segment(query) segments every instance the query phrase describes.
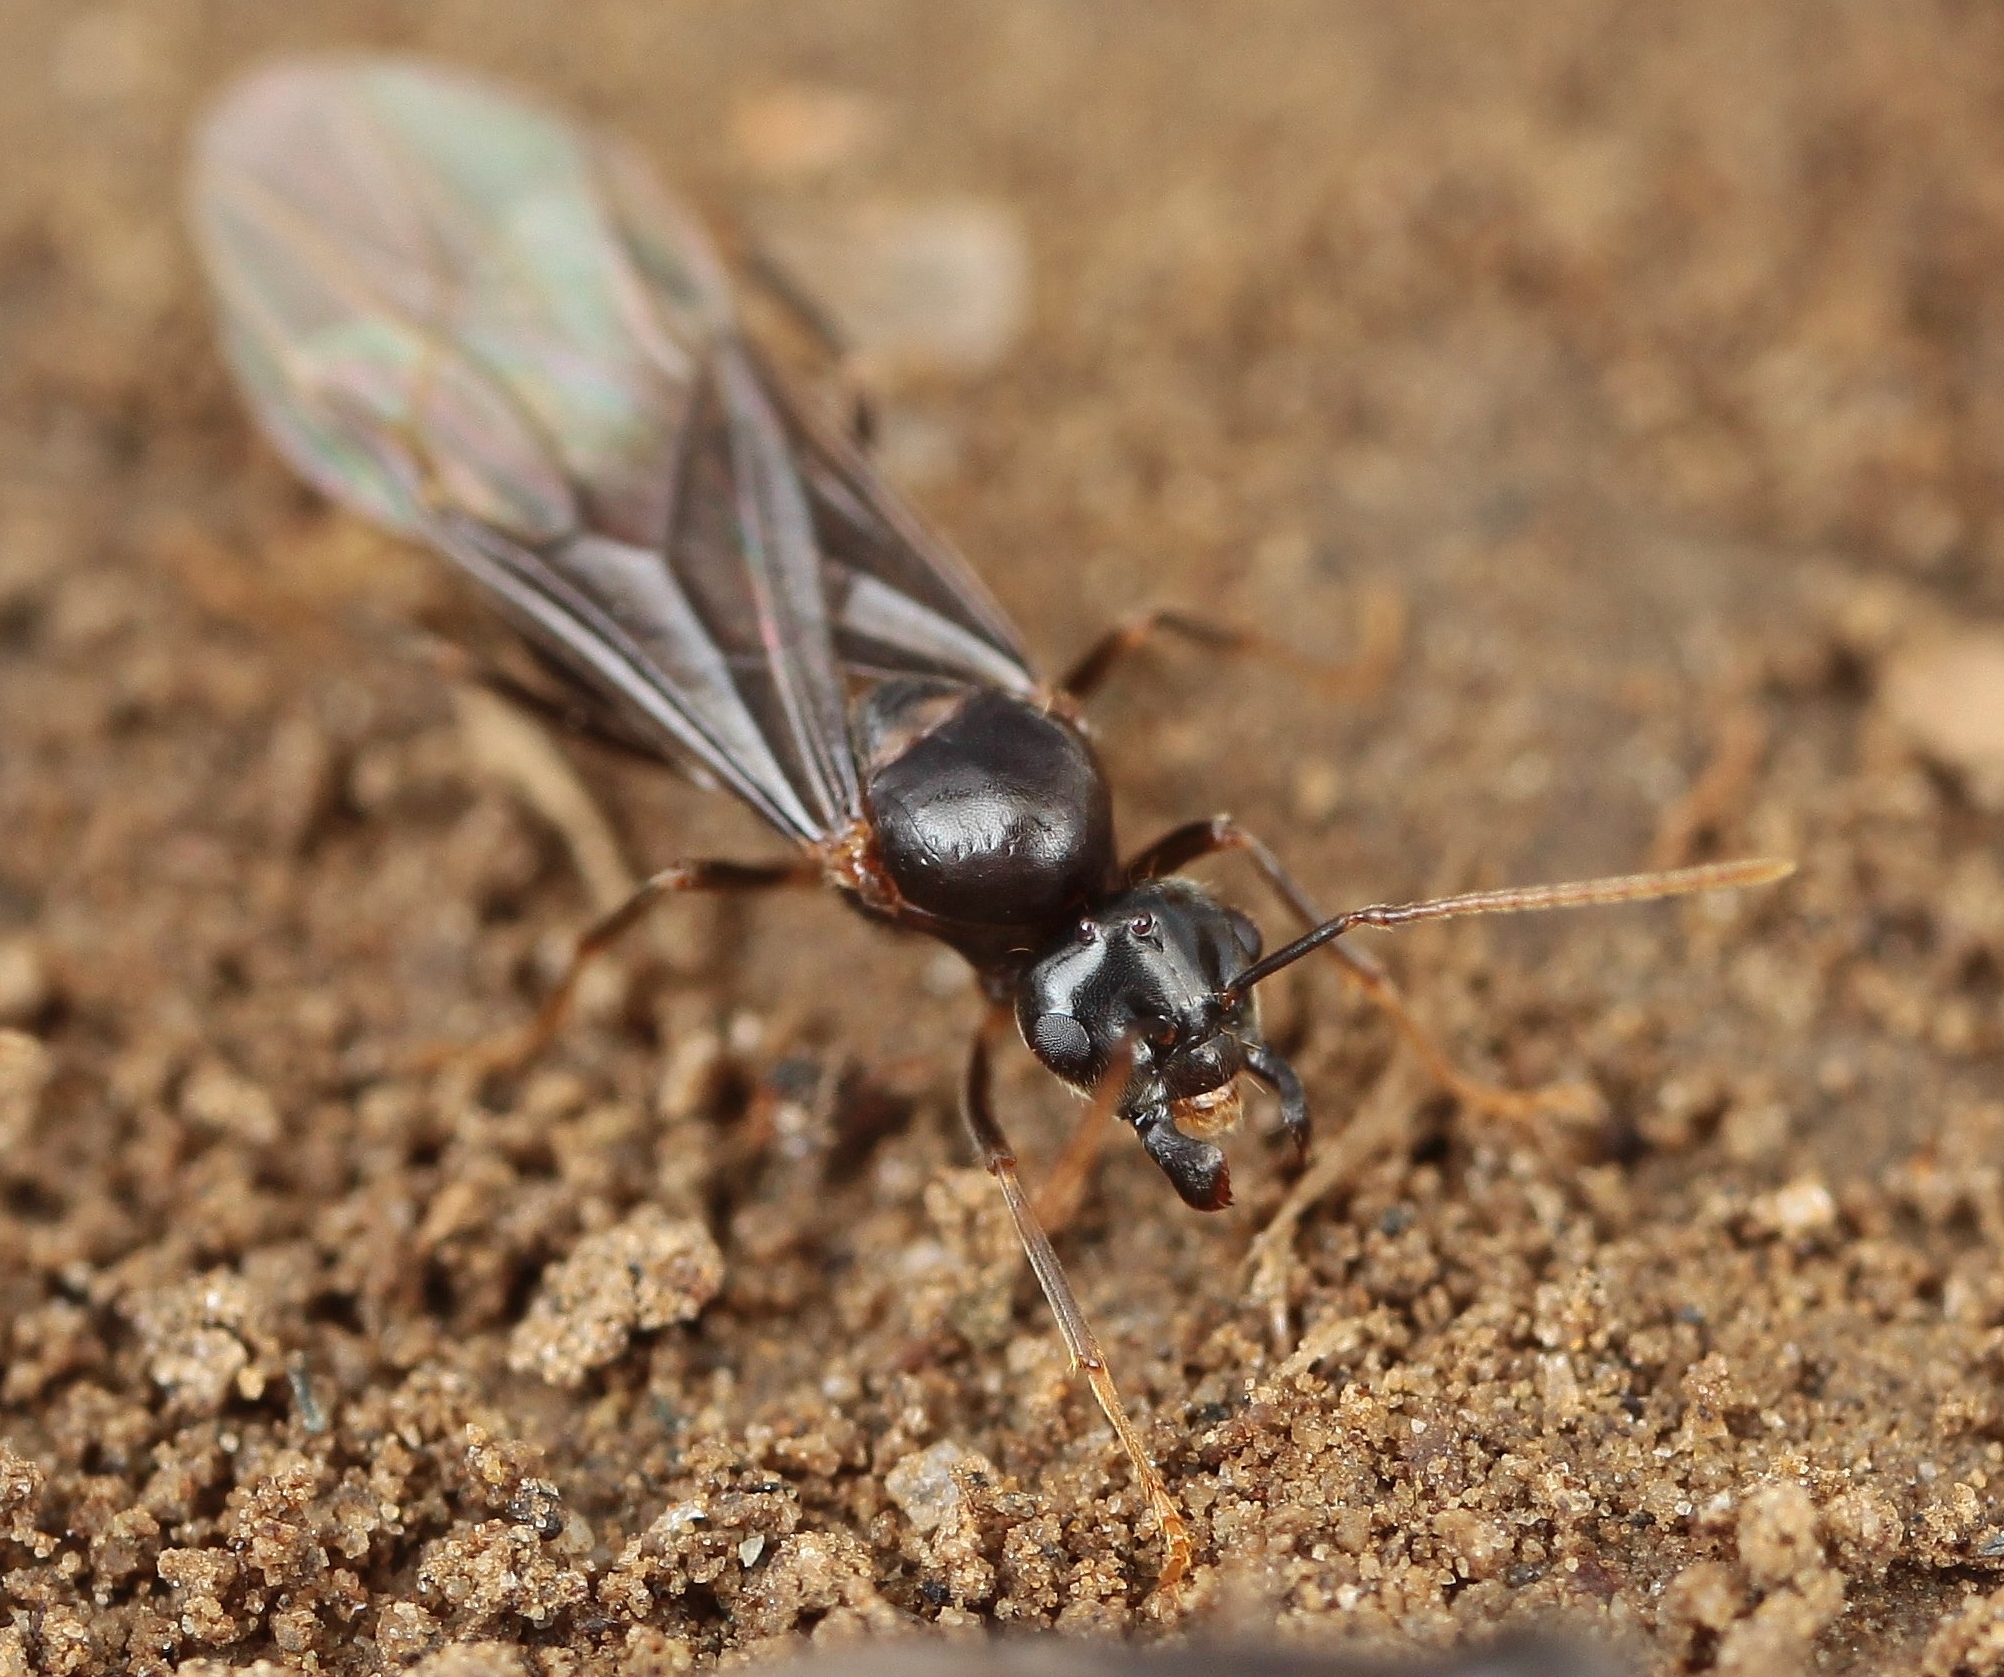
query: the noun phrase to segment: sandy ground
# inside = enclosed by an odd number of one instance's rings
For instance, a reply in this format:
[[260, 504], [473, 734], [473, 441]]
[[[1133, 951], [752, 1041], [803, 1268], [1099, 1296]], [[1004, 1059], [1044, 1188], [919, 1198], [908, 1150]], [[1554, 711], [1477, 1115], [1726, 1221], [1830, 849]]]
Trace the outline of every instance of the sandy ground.
[[[0, 1015], [1, 1671], [300, 1669], [655, 1674], [863, 1636], [1031, 1627], [1143, 1639], [1240, 1629], [1441, 1646], [1505, 1622], [1583, 1625], [1661, 1671], [1990, 1673], [2004, 1667], [2004, 1078], [2004, 14], [1971, 4], [1561, 5], [1196, 4], [663, 3], [79, 6], [20, 0], [0, 16]], [[891, 465], [976, 561], [1051, 667], [1137, 603], [1191, 600], [1340, 658], [1385, 598], [1407, 609], [1406, 650], [1375, 701], [1332, 706], [1288, 675], [1167, 651], [1126, 673], [1097, 709], [1129, 839], [1225, 807], [1270, 837], [1330, 905], [1753, 850], [1798, 856], [1801, 874], [1760, 897], [1378, 940], [1462, 1062], [1509, 1083], [1585, 1082], [1592, 1110], [1524, 1130], [1461, 1112], [1395, 1061], [1391, 1033], [1327, 971], [1279, 998], [1314, 1099], [1327, 1192], [1256, 1250], [1299, 1171], [1262, 1108], [1235, 1147], [1237, 1206], [1200, 1218], [1119, 1138], [1063, 1250], [1196, 1536], [1197, 1570], [1177, 1603], [1149, 1593], [1162, 1548], [954, 1130], [951, 1092], [977, 1002], [952, 962], [815, 900], [669, 911], [537, 1068], [478, 1088], [410, 1070], [413, 1050], [519, 1022], [591, 904], [569, 846], [410, 644], [413, 628], [478, 621], [439, 567], [317, 503], [252, 435], [216, 357], [176, 199], [187, 124], [229, 73], [269, 51], [335, 42], [422, 50], [507, 75], [617, 126], [713, 208], [970, 193], [1021, 217], [1034, 267], [1030, 329], [991, 372], [903, 381], [886, 398]], [[564, 748], [634, 865], [772, 845], [739, 810], [588, 746]], [[1022, 1055], [1001, 1090], [1033, 1169], [1061, 1146], [1067, 1103]]]

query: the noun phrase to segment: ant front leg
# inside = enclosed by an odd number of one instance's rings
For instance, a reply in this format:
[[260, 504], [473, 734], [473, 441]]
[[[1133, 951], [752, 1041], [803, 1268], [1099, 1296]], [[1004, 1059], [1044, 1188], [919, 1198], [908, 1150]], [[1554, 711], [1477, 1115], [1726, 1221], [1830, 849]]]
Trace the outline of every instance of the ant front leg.
[[1228, 1163], [1222, 1150], [1215, 1143], [1187, 1135], [1174, 1125], [1168, 1106], [1144, 1109], [1132, 1120], [1145, 1149], [1186, 1204], [1195, 1210], [1211, 1212], [1221, 1211], [1232, 1203]]
[[1251, 1074], [1276, 1094], [1280, 1101], [1284, 1128], [1295, 1144], [1297, 1159], [1305, 1155], [1309, 1137], [1309, 1119], [1306, 1093], [1299, 1077], [1287, 1060], [1265, 1044], [1248, 1042], [1243, 1046], [1246, 1063]]
[[[1135, 1069], [1134, 1042], [1130, 1037], [1116, 1045], [1058, 1163], [1035, 1198], [1036, 1212], [1047, 1227], [1063, 1228], [1075, 1216], [1100, 1155], [1110, 1120], [1119, 1117], [1131, 1126], [1147, 1152], [1186, 1204], [1199, 1211], [1220, 1211], [1232, 1202], [1226, 1155], [1213, 1142], [1186, 1135], [1174, 1125], [1167, 1105], [1147, 1107], [1129, 1114], [1120, 1114], [1120, 1099]], [[1293, 1113], [1305, 1135], [1306, 1107], [1299, 1082], [1282, 1060], [1265, 1049], [1247, 1049], [1248, 1064], [1258, 1057], [1272, 1065], [1254, 1070], [1264, 1081], [1271, 1074], [1291, 1082], [1296, 1096]]]
[[[1579, 1112], [1592, 1106], [1591, 1092], [1577, 1085], [1557, 1085], [1529, 1092], [1510, 1091], [1471, 1076], [1458, 1068], [1415, 1014], [1388, 973], [1368, 956], [1333, 939], [1325, 946], [1374, 1005], [1384, 1012], [1441, 1086], [1471, 1109], [1519, 1121], [1545, 1111]], [[1323, 917], [1269, 846], [1224, 815], [1174, 828], [1136, 855], [1126, 867], [1130, 884], [1170, 874], [1202, 857], [1229, 851], [1243, 852], [1306, 930], [1322, 923]], [[1274, 1085], [1287, 1111], [1289, 1091], [1253, 1062], [1254, 1074]]]
[[[962, 1115], [978, 1159], [999, 1184], [1027, 1258], [1054, 1315], [1075, 1372], [1082, 1372], [1130, 1461], [1137, 1484], [1156, 1515], [1166, 1545], [1157, 1588], [1172, 1593], [1188, 1570], [1192, 1550], [1187, 1525], [1119, 1397], [1103, 1352], [1019, 1178], [1015, 1153], [992, 1110], [991, 1050], [1011, 1025], [1010, 1010], [999, 1006], [990, 1010], [971, 1047], [962, 1090]], [[1092, 1119], [1102, 1118], [1096, 1096]]]
[[1236, 656], [1257, 655], [1283, 666], [1329, 697], [1352, 700], [1371, 696], [1385, 684], [1404, 644], [1405, 610], [1400, 596], [1388, 592], [1370, 594], [1364, 602], [1360, 653], [1353, 665], [1336, 666], [1308, 657], [1280, 639], [1257, 630], [1214, 623], [1173, 608], [1156, 608], [1134, 615], [1108, 631], [1087, 649], [1055, 684], [1057, 692], [1082, 702], [1095, 693], [1122, 660], [1164, 634], [1174, 635], [1198, 647]]
[[1051, 1168], [1033, 1201], [1036, 1215], [1047, 1231], [1062, 1232], [1071, 1225], [1083, 1204], [1109, 1132], [1108, 1115], [1095, 1101], [1082, 1108], [1063, 1153]]

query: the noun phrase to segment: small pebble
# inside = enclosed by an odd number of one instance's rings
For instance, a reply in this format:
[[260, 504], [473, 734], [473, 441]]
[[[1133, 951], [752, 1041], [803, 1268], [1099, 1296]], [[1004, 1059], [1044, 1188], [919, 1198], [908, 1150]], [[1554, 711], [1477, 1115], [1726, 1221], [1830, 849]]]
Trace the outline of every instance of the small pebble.
[[1312, 824], [1328, 820], [1341, 806], [1346, 790], [1343, 775], [1338, 767], [1325, 758], [1305, 758], [1297, 767], [1292, 790], [1292, 801], [1295, 814], [1303, 821]]
[[792, 182], [823, 174], [860, 159], [878, 146], [889, 126], [886, 112], [878, 103], [862, 95], [839, 88], [791, 83], [740, 98], [730, 113], [729, 132], [735, 148], [755, 171], [776, 182]]
[[1895, 655], [1884, 668], [1878, 700], [1885, 715], [1917, 751], [1963, 776], [1972, 799], [1989, 811], [2004, 810], [2004, 630], [1974, 631], [1923, 641]]
[[576, 1387], [593, 1370], [623, 1355], [633, 1333], [693, 1319], [720, 1290], [724, 1272], [723, 1256], [702, 1223], [693, 1219], [670, 1220], [658, 1207], [647, 1204], [614, 1227], [581, 1240], [569, 1257], [546, 1272], [538, 1295], [511, 1338], [507, 1362], [518, 1373], [535, 1373], [551, 1384]]
[[1828, 1188], [1819, 1178], [1804, 1177], [1754, 1200], [1749, 1211], [1756, 1227], [1791, 1240], [1826, 1232], [1836, 1225], [1837, 1206]]
[[281, 719], [275, 726], [267, 750], [265, 773], [266, 822], [276, 845], [294, 854], [306, 846], [339, 792], [338, 766], [324, 730], [311, 715], [301, 712]]
[[307, 1433], [317, 1436], [325, 1433], [330, 1422], [315, 1390], [310, 1369], [303, 1354], [295, 1353], [287, 1359], [286, 1374], [293, 1396], [295, 1411]]
[[972, 374], [1004, 360], [1027, 324], [1031, 260], [1020, 219], [1003, 204], [977, 198], [938, 198], [914, 203], [873, 202], [823, 210], [774, 210], [758, 218], [757, 235], [774, 260], [829, 313], [844, 342], [879, 376], [918, 373]]
[[268, 1145], [278, 1140], [281, 1129], [279, 1112], [270, 1095], [263, 1088], [218, 1059], [207, 1059], [193, 1068], [182, 1088], [179, 1105], [183, 1116], [197, 1125], [253, 1145]]
[[26, 936], [0, 940], [0, 1025], [25, 1026], [43, 1012], [54, 997], [54, 988], [45, 958], [36, 942]]
[[961, 1495], [955, 1472], [965, 1464], [992, 1474], [993, 1470], [983, 1459], [952, 1440], [942, 1440], [923, 1450], [903, 1457], [888, 1470], [883, 1478], [887, 1492], [920, 1533], [929, 1533], [948, 1521], [958, 1509]]

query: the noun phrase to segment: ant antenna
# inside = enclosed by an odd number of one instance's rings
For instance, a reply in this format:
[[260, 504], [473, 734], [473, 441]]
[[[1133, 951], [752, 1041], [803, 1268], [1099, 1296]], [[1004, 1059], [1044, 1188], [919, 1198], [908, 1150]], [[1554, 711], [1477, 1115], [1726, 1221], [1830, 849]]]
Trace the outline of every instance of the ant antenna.
[[1794, 860], [1751, 858], [1655, 872], [1478, 892], [1398, 905], [1372, 905], [1338, 915], [1252, 965], [1219, 993], [1218, 1004], [1227, 1009], [1257, 984], [1357, 926], [1394, 927], [1418, 922], [1478, 915], [1521, 913], [1662, 899], [1716, 890], [1749, 888], [1777, 882], [1796, 871]]

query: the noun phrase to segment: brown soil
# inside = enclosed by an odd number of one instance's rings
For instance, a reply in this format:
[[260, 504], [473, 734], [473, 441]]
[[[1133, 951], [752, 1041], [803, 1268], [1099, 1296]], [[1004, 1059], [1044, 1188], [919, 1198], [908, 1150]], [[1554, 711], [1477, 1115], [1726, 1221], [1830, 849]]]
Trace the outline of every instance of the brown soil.
[[[0, 1014], [3, 1671], [211, 1668], [662, 1673], [858, 1635], [999, 1624], [1140, 1637], [1241, 1627], [1441, 1645], [1498, 1623], [1563, 1619], [1638, 1645], [1652, 1670], [1996, 1672], [2004, 1660], [2004, 896], [1993, 693], [1926, 681], [1931, 636], [2004, 618], [2004, 14], [1977, 5], [1253, 4], [630, 3], [274, 6], [25, 0], [0, 17]], [[1799, 856], [1799, 878], [1756, 899], [1432, 931], [1378, 943], [1462, 1060], [1510, 1083], [1590, 1082], [1594, 1114], [1524, 1132], [1459, 1112], [1394, 1066], [1388, 1030], [1323, 970], [1285, 997], [1325, 1147], [1362, 1135], [1275, 1265], [1245, 1262], [1297, 1171], [1263, 1109], [1236, 1145], [1237, 1207], [1208, 1220], [1182, 1209], [1139, 1149], [1115, 1144], [1064, 1253], [1196, 1535], [1197, 1572], [1178, 1605], [1149, 1594], [1161, 1546], [955, 1132], [951, 1095], [975, 997], [938, 950], [873, 932], [824, 899], [671, 912], [532, 1073], [480, 1089], [410, 1070], [412, 1050], [518, 1022], [590, 903], [559, 835], [489, 766], [408, 631], [470, 614], [436, 566], [317, 504], [255, 439], [217, 361], [176, 203], [186, 127], [229, 72], [270, 51], [336, 42], [418, 49], [501, 73], [614, 123], [713, 207], [774, 195], [745, 101], [799, 86], [856, 94], [877, 129], [816, 191], [983, 194], [1025, 217], [1036, 267], [1033, 328], [995, 374], [901, 387], [889, 412], [951, 446], [922, 491], [1053, 665], [1139, 602], [1193, 601], [1338, 656], [1388, 589], [1409, 609], [1407, 653], [1377, 701], [1333, 707], [1281, 674], [1165, 651], [1123, 676], [1099, 711], [1130, 837], [1229, 806], [1334, 904], [1752, 850]], [[583, 746], [570, 753], [638, 863], [770, 844], [726, 803]], [[1001, 1090], [1033, 1164], [1061, 1145], [1067, 1102], [1020, 1056]]]

